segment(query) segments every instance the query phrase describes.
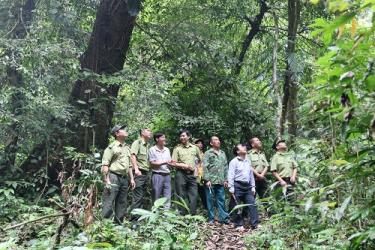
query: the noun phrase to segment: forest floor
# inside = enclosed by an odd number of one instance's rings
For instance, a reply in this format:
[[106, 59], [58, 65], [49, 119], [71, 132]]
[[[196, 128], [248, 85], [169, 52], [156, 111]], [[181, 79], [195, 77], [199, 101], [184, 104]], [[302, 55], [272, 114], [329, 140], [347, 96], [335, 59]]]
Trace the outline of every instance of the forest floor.
[[[246, 225], [244, 231], [240, 231], [236, 230], [233, 223], [227, 224], [221, 224], [216, 222], [212, 224], [208, 223], [205, 223], [200, 226], [200, 230], [204, 231], [205, 236], [204, 249], [207, 250], [214, 250], [218, 249], [223, 250], [230, 250], [235, 249], [240, 250], [244, 250], [249, 249], [245, 242], [245, 238], [254, 231], [250, 227], [250, 225]], [[265, 222], [267, 221], [267, 217], [261, 216], [261, 221]]]

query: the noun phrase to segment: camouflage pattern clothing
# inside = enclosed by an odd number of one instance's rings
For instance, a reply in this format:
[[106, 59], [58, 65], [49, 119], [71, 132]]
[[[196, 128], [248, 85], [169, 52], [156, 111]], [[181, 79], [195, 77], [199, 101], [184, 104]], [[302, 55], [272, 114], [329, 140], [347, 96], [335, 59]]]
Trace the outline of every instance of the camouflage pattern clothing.
[[210, 181], [212, 185], [216, 184], [220, 184], [222, 185], [227, 179], [228, 167], [228, 163], [227, 158], [225, 152], [221, 150], [217, 151], [213, 149], [209, 149], [204, 155], [203, 164], [203, 179], [206, 181]]

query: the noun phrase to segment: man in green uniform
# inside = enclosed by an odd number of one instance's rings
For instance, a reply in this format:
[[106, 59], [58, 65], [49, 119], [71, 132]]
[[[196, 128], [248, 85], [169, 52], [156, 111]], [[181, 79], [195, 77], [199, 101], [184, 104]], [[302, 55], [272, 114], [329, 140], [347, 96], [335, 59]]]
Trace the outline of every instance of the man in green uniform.
[[268, 170], [269, 165], [264, 153], [261, 151], [262, 147], [262, 142], [256, 137], [252, 137], [249, 141], [251, 148], [248, 152], [248, 158], [250, 159], [254, 174], [255, 178], [256, 187], [256, 191], [260, 198], [264, 198], [267, 190], [267, 185], [266, 174]]
[[[152, 132], [149, 128], [145, 128], [140, 130], [140, 138], [136, 140], [132, 143], [130, 151], [131, 155], [131, 163], [134, 171], [135, 181], [136, 186], [133, 192], [132, 209], [139, 208], [143, 207], [144, 198], [148, 185], [150, 176], [149, 175], [149, 147], [150, 147], [148, 142], [152, 136]], [[137, 219], [137, 216], [134, 216], [133, 219]]]
[[227, 177], [228, 169], [228, 165], [227, 158], [225, 152], [220, 149], [221, 143], [219, 137], [213, 135], [210, 140], [210, 144], [212, 148], [207, 151], [204, 155], [203, 166], [204, 169], [203, 174], [203, 179], [205, 183], [205, 191], [206, 197], [207, 207], [209, 218], [209, 222], [213, 223], [215, 219], [215, 208], [214, 203], [216, 206], [218, 211], [218, 215], [219, 223], [227, 223], [228, 218], [228, 214], [225, 209], [225, 193], [224, 188], [228, 187]]
[[103, 192], [102, 209], [102, 216], [105, 218], [110, 218], [113, 213], [113, 207], [114, 205], [115, 223], [121, 224], [125, 215], [127, 206], [128, 180], [130, 179], [131, 188], [134, 189], [135, 185], [130, 162], [130, 147], [125, 143], [125, 139], [128, 135], [127, 131], [123, 128], [126, 126], [115, 125], [111, 131], [111, 133], [115, 136], [116, 140], [105, 149], [102, 160], [102, 172], [104, 176], [104, 182], [106, 186]]
[[294, 186], [296, 182], [297, 174], [297, 169], [298, 165], [291, 153], [287, 152], [287, 146], [285, 140], [281, 139], [277, 139], [272, 147], [278, 152], [274, 155], [271, 160], [271, 171], [274, 176], [278, 181], [278, 185], [282, 187], [286, 190], [285, 195], [292, 190], [292, 186]]
[[[180, 132], [180, 140], [181, 144], [177, 145], [174, 149], [172, 155], [172, 161], [174, 161], [171, 165], [177, 169], [175, 177], [175, 188], [176, 194], [179, 199], [183, 199], [188, 205], [191, 214], [196, 214], [197, 200], [198, 193], [197, 188], [197, 184], [196, 177], [194, 174], [196, 164], [202, 160], [199, 148], [189, 142], [191, 135], [189, 131], [185, 130]], [[180, 206], [179, 209], [182, 214], [186, 214], [187, 210]]]

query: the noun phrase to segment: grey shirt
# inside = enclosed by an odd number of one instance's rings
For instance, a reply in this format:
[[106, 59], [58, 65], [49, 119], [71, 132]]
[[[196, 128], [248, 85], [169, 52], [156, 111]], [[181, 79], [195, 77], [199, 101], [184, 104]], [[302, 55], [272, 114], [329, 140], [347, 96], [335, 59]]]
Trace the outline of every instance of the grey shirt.
[[234, 182], [237, 181], [243, 182], [247, 182], [249, 183], [251, 188], [255, 188], [255, 182], [250, 160], [246, 157], [247, 158], [243, 159], [239, 157], [236, 157], [230, 161], [229, 166], [228, 175], [228, 179], [229, 191], [234, 194]]
[[[170, 151], [167, 147], [165, 147], [161, 150], [155, 145], [149, 149], [149, 160], [150, 162], [157, 161], [169, 161], [171, 160], [171, 156]], [[153, 172], [162, 173], [170, 173], [170, 170], [167, 164], [163, 164], [157, 168], [152, 168], [153, 170]]]

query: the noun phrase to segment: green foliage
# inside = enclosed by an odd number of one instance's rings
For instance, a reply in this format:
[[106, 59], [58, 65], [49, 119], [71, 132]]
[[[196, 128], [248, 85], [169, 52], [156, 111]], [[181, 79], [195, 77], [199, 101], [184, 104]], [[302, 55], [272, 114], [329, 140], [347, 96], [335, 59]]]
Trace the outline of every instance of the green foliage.
[[167, 201], [165, 197], [160, 199], [155, 201], [154, 205], [150, 211], [139, 209], [134, 210], [132, 213], [140, 216], [140, 222], [138, 232], [144, 242], [143, 249], [148, 249], [147, 246], [159, 249], [196, 249], [200, 244], [197, 240], [199, 236], [198, 225], [206, 220], [200, 216], [193, 216], [189, 215], [183, 216], [178, 215], [178, 211], [168, 211], [164, 210], [164, 203]]

